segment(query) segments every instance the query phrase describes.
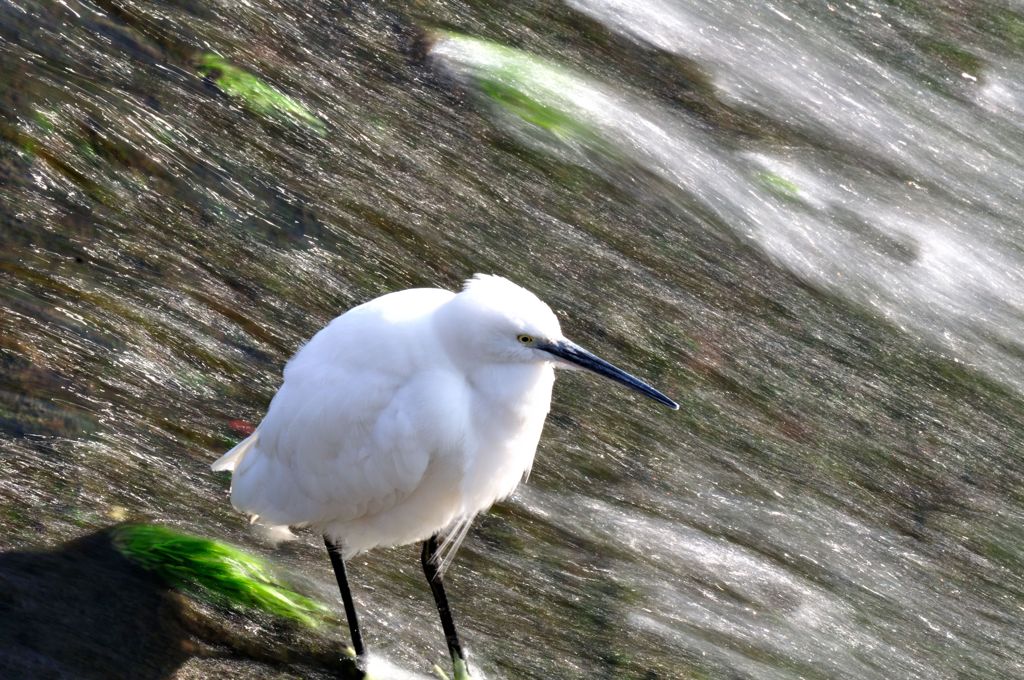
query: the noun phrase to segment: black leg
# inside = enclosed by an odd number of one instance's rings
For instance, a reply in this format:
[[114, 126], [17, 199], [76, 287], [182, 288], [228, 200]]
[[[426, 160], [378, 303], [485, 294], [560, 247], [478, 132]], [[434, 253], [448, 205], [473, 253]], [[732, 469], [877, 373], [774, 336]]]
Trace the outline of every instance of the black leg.
[[441, 576], [434, 560], [438, 547], [437, 536], [435, 535], [423, 543], [421, 558], [424, 573], [430, 585], [440, 617], [450, 654], [454, 663], [465, 662], [465, 657], [457, 634]]
[[363, 645], [357, 615], [347, 579], [345, 566], [340, 547], [324, 535], [324, 541], [328, 551], [342, 598], [349, 626], [353, 647], [360, 661], [365, 662]]

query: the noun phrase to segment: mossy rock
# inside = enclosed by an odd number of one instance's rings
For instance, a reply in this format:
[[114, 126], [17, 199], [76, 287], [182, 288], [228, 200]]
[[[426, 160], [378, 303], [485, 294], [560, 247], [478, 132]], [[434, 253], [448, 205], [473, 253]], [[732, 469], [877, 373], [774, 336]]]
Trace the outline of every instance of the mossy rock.
[[316, 627], [330, 618], [327, 607], [280, 584], [266, 562], [235, 547], [213, 540], [181, 533], [159, 525], [135, 524], [119, 527], [113, 531], [114, 543], [123, 554], [173, 587], [183, 589], [213, 603], [260, 610], [274, 616], [295, 621], [308, 626]]

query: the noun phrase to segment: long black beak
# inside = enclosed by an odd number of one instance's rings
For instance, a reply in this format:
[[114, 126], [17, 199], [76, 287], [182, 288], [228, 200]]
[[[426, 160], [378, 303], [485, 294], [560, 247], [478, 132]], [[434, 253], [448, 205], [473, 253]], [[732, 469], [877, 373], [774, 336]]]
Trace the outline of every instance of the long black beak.
[[537, 343], [536, 348], [547, 352], [565, 361], [621, 383], [675, 410], [679, 408], [678, 404], [664, 394], [630, 374], [620, 369], [572, 342], [567, 340], [562, 340], [551, 343]]

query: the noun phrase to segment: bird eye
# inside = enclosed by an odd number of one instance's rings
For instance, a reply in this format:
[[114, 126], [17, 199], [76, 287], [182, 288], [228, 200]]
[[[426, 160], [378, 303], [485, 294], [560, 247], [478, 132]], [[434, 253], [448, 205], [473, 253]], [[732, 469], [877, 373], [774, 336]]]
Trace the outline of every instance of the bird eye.
[[534, 339], [532, 336], [525, 334], [521, 334], [516, 337], [518, 341], [523, 344], [529, 344], [533, 343]]

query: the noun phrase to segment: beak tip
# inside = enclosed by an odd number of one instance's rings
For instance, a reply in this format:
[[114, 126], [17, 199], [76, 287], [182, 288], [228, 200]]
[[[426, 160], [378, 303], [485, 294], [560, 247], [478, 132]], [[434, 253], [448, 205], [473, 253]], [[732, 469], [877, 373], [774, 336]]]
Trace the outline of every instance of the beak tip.
[[679, 410], [680, 407], [678, 403], [671, 399], [663, 395], [662, 394], [663, 399], [658, 400], [673, 411]]

